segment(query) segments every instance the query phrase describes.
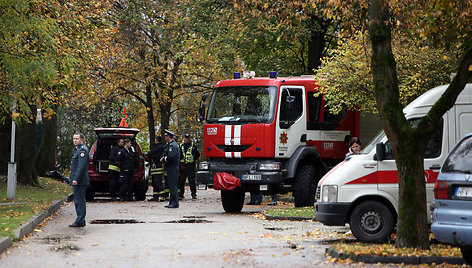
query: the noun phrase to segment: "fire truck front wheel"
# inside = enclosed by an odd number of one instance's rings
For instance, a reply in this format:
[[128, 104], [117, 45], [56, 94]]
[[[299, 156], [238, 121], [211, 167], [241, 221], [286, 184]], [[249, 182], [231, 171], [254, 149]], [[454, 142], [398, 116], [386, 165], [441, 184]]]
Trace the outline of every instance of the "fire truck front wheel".
[[223, 207], [226, 212], [235, 213], [241, 212], [242, 208], [243, 208], [244, 202], [245, 193], [242, 189], [241, 187], [240, 187], [233, 190], [221, 190], [221, 194], [222, 204]]
[[310, 164], [302, 164], [298, 169], [296, 175], [294, 189], [294, 197], [295, 207], [299, 207], [314, 206], [315, 192], [315, 184], [314, 180], [315, 176], [315, 167]]
[[349, 223], [350, 228], [354, 236], [360, 241], [370, 243], [381, 243], [386, 241], [393, 232], [394, 226], [394, 218], [390, 209], [381, 202], [373, 201], [367, 201], [359, 204], [352, 212]]

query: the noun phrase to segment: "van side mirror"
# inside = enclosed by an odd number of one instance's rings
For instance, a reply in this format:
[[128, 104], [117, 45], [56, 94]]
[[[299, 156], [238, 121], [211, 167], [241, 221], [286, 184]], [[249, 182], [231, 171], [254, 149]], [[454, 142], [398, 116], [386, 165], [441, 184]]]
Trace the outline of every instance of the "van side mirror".
[[376, 154], [374, 156], [374, 160], [381, 161], [385, 160], [386, 158], [386, 152], [384, 143], [381, 142], [376, 144]]

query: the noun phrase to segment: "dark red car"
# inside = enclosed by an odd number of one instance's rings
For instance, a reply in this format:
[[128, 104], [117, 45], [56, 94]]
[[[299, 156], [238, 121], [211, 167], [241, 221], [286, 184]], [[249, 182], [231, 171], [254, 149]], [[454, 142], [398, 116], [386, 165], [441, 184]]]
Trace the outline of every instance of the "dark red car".
[[96, 140], [90, 150], [89, 166], [88, 171], [89, 172], [90, 184], [87, 188], [86, 194], [86, 198], [88, 201], [93, 200], [96, 194], [109, 194], [109, 173], [108, 166], [110, 162], [109, 159], [110, 150], [116, 145], [119, 138], [128, 139], [132, 140], [132, 145], [135, 151], [139, 155], [139, 159], [136, 163], [134, 178], [134, 192], [136, 200], [145, 200], [148, 187], [148, 183], [145, 178], [144, 163], [144, 158], [140, 146], [135, 139], [140, 130], [135, 128], [95, 128]]

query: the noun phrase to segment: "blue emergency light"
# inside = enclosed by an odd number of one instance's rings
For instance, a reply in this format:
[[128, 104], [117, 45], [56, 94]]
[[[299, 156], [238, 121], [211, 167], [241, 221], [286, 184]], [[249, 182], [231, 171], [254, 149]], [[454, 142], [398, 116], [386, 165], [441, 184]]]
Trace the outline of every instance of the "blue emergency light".
[[233, 74], [233, 78], [236, 79], [240, 79], [241, 77], [241, 73], [240, 72], [236, 72]]
[[273, 79], [277, 78], [277, 72], [275, 71], [271, 71], [270, 74], [269, 78], [270, 77], [271, 78], [275, 78]]

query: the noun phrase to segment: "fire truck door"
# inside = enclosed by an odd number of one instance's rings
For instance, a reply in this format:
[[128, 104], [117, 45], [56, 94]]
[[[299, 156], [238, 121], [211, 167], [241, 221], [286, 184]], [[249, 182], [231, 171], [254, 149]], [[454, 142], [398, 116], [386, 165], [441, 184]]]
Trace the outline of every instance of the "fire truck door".
[[275, 156], [281, 158], [289, 158], [300, 145], [304, 145], [303, 134], [306, 140], [306, 110], [305, 91], [304, 87], [298, 86], [283, 86], [279, 95], [279, 103], [277, 119], [275, 150]]

